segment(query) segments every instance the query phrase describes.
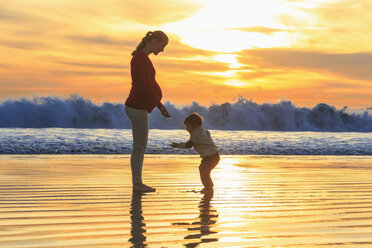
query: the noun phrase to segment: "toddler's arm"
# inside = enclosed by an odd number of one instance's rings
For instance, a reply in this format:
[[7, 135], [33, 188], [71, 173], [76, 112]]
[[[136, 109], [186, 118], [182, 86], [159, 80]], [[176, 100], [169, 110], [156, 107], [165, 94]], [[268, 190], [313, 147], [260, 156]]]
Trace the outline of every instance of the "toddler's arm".
[[177, 148], [191, 148], [194, 144], [193, 142], [189, 140], [190, 141], [178, 143], [174, 142], [172, 142], [171, 146]]

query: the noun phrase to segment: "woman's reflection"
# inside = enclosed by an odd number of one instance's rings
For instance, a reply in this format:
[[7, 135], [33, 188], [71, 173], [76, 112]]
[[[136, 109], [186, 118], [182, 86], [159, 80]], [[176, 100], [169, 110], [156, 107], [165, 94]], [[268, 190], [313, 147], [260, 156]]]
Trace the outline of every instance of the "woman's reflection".
[[196, 241], [185, 244], [185, 248], [186, 247], [190, 248], [195, 247], [202, 243], [215, 242], [219, 240], [216, 238], [201, 238], [210, 234], [218, 233], [210, 230], [216, 223], [218, 218], [218, 214], [216, 210], [210, 205], [211, 199], [213, 198], [213, 194], [205, 194], [201, 199], [199, 203], [199, 210], [200, 212], [198, 221], [190, 223], [174, 223], [174, 225], [183, 226], [191, 226], [186, 229], [192, 233], [184, 237], [185, 240], [198, 240]]
[[128, 240], [132, 243], [132, 247], [137, 248], [146, 247], [148, 246], [145, 244], [146, 240], [146, 236], [143, 234], [146, 233], [145, 227], [145, 223], [143, 221], [144, 219], [142, 215], [142, 197], [143, 193], [134, 191], [132, 195], [132, 199], [130, 212], [131, 218], [131, 238]]

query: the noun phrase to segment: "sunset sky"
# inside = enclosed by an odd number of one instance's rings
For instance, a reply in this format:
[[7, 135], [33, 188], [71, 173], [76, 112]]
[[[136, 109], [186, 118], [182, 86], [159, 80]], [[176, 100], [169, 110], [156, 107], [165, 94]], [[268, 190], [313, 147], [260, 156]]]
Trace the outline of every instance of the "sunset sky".
[[97, 102], [124, 102], [129, 92], [131, 81], [129, 67], [132, 52], [148, 30], [163, 30], [171, 39], [163, 54], [150, 56], [157, 72], [156, 78], [163, 91], [163, 100], [182, 105], [196, 101], [204, 105], [227, 102], [241, 96], [258, 103], [268, 102], [275, 103], [282, 99], [290, 100], [298, 106], [311, 106], [323, 102], [339, 107], [363, 108], [372, 106], [372, 1], [361, 0], [199, 0], [100, 0], [10, 0], [0, 2], [0, 101], [37, 96], [56, 96], [67, 97], [71, 94], [78, 94]]

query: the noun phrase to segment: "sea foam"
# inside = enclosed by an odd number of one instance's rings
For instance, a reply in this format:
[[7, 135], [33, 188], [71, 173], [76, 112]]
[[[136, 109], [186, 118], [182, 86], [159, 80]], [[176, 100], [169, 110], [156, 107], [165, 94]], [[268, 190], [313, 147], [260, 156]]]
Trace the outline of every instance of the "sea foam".
[[[341, 131], [372, 132], [372, 115], [365, 111], [357, 114], [348, 112], [346, 108], [338, 109], [322, 102], [311, 108], [297, 107], [289, 101], [281, 101], [277, 103], [269, 103], [259, 104], [245, 98], [241, 97], [231, 103], [215, 104], [207, 107], [194, 102], [186, 106], [177, 106], [169, 102], [164, 103], [172, 117], [167, 119], [162, 117], [156, 108], [150, 116], [150, 129], [184, 129], [183, 121], [186, 116], [193, 112], [199, 112], [204, 118], [204, 126], [210, 129], [227, 130], [250, 130], [273, 131], [326, 131], [337, 132]], [[36, 97], [32, 99], [8, 100], [0, 104], [0, 127], [43, 128], [55, 127], [68, 128], [109, 128], [130, 129], [130, 122], [124, 111], [124, 104], [106, 102], [102, 104], [95, 104], [90, 100], [77, 95], [72, 95], [65, 100], [58, 97]]]

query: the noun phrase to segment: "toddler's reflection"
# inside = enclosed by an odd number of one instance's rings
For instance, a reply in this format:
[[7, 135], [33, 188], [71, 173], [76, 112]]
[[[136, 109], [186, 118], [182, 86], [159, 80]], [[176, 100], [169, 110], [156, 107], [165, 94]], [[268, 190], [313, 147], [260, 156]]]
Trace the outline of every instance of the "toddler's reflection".
[[218, 218], [218, 214], [216, 210], [210, 205], [211, 199], [213, 198], [213, 194], [205, 194], [201, 199], [199, 203], [199, 209], [200, 213], [198, 217], [200, 220], [190, 223], [173, 223], [173, 225], [182, 226], [188, 226], [188, 231], [192, 233], [184, 237], [185, 240], [198, 240], [193, 242], [191, 242], [184, 245], [189, 248], [196, 247], [202, 243], [215, 242], [219, 240], [216, 238], [209, 238], [203, 237], [211, 234], [218, 233], [210, 230], [216, 223]]

